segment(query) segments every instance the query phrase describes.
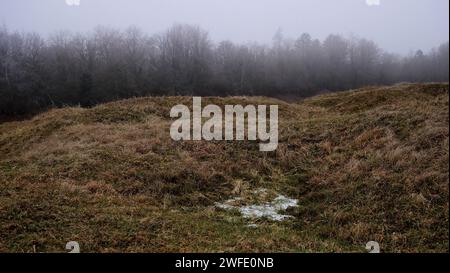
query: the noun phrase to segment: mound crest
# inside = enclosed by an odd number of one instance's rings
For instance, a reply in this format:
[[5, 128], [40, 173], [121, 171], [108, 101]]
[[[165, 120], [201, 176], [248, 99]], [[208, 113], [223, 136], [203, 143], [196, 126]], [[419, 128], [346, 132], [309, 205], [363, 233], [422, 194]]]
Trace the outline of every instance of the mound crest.
[[[403, 84], [390, 87], [374, 87], [313, 97], [297, 103], [291, 103], [260, 97], [203, 98], [204, 103], [220, 105], [279, 104], [279, 146], [275, 152], [261, 153], [256, 142], [244, 141], [173, 141], [170, 137], [170, 108], [177, 104], [191, 105], [192, 97], [170, 97], [138, 98], [101, 105], [90, 109], [68, 108], [51, 110], [26, 121], [0, 123], [0, 251], [29, 252], [61, 251], [67, 241], [77, 240], [85, 251], [115, 252], [230, 251], [256, 252], [261, 251], [363, 251], [367, 241], [378, 241], [384, 252], [448, 252], [449, 176], [448, 84]], [[262, 218], [253, 223], [235, 211], [217, 208], [215, 204], [242, 197], [251, 206], [258, 206], [258, 200], [252, 200], [251, 193], [262, 187], [299, 201], [282, 213], [289, 215], [286, 221], [278, 222]]]

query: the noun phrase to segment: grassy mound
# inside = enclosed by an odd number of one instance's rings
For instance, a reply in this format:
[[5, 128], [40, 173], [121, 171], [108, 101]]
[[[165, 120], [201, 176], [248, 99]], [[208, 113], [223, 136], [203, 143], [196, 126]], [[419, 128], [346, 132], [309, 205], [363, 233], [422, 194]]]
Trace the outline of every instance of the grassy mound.
[[[448, 84], [405, 84], [389, 87], [376, 87], [319, 96], [292, 104], [272, 99], [255, 97], [203, 98], [203, 104], [278, 104], [280, 109], [280, 143], [276, 152], [260, 153], [257, 142], [239, 141], [232, 142], [172, 141], [169, 135], [171, 107], [180, 103], [192, 105], [190, 97], [140, 98], [101, 105], [92, 109], [74, 108], [55, 109], [25, 121], [0, 123], [0, 252], [61, 252], [68, 241], [74, 240], [80, 243], [82, 251], [117, 252], [191, 252], [204, 251], [283, 252], [364, 251], [365, 243], [372, 240], [379, 241], [383, 252], [448, 252], [449, 224], [449, 104]], [[260, 187], [298, 199], [298, 207], [289, 209], [290, 220], [280, 223], [261, 218], [254, 229], [239, 213], [218, 208], [213, 204], [238, 196], [246, 197]]]

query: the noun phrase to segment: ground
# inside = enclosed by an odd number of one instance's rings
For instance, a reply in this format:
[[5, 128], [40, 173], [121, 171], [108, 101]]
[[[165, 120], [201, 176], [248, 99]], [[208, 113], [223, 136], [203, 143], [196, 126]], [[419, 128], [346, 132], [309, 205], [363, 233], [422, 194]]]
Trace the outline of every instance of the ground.
[[[23, 121], [0, 123], [0, 252], [63, 252], [67, 241], [78, 241], [82, 252], [363, 252], [367, 241], [378, 241], [383, 252], [448, 252], [449, 228], [449, 104], [448, 84], [403, 84], [389, 87], [373, 87], [318, 96], [295, 103], [260, 97], [203, 98], [203, 104], [278, 104], [280, 108], [280, 144], [275, 152], [261, 153], [257, 142], [239, 141], [232, 142], [172, 141], [169, 134], [171, 107], [180, 103], [191, 105], [191, 97], [160, 97], [131, 99], [102, 105], [90, 109], [76, 108], [55, 109]], [[239, 211], [220, 208], [217, 204], [236, 197], [253, 201], [255, 191], [263, 188], [274, 195], [279, 194], [298, 200], [298, 206], [290, 208], [284, 213], [291, 216], [284, 221], [243, 218]], [[254, 202], [265, 202], [257, 197]]]

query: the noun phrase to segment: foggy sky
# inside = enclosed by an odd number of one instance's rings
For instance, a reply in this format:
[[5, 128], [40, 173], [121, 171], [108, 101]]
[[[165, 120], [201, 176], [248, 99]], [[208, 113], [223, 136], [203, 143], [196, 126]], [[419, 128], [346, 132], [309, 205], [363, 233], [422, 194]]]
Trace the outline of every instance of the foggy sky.
[[68, 6], [65, 0], [0, 0], [0, 24], [5, 24], [10, 30], [33, 31], [46, 35], [57, 30], [70, 30], [76, 32], [91, 31], [96, 25], [105, 25], [123, 29], [131, 25], [136, 25], [149, 34], [160, 33], [175, 23], [185, 23], [198, 25], [208, 30], [213, 41], [229, 40], [237, 42], [251, 42], [270, 43], [275, 32], [281, 28], [285, 37], [296, 38], [305, 31], [322, 40], [329, 34], [334, 33], [347, 36], [353, 35], [374, 40], [384, 49], [396, 53], [406, 54], [418, 49], [427, 50], [449, 40], [449, 0], [381, 0], [380, 6], [368, 6], [365, 0], [80, 0], [80, 6]]

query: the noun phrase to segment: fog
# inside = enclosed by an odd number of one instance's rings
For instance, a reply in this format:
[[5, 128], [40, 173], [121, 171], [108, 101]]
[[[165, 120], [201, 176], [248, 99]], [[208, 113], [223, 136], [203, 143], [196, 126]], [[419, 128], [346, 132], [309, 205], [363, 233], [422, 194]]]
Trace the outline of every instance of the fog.
[[[91, 31], [96, 25], [104, 25], [124, 29], [132, 24], [151, 34], [163, 31], [175, 23], [182, 23], [198, 25], [207, 30], [214, 41], [228, 40], [241, 43], [253, 41], [261, 43], [270, 43], [275, 32], [281, 28], [285, 37], [298, 38], [303, 32], [308, 32], [314, 37], [322, 40], [329, 34], [333, 33], [349, 36], [353, 35], [373, 40], [385, 50], [396, 53], [407, 54], [418, 49], [426, 51], [449, 39], [449, 0], [443, 0], [282, 0], [79, 0], [81, 5], [67, 5], [78, 0], [0, 0], [0, 22], [12, 30], [25, 31], [36, 31], [44, 36], [61, 29], [77, 32]], [[367, 1], [376, 4], [368, 6]]]

